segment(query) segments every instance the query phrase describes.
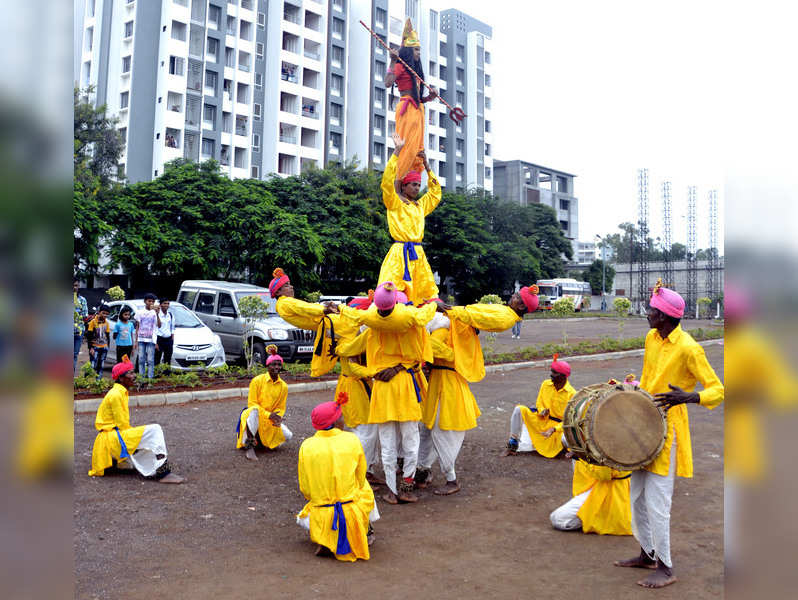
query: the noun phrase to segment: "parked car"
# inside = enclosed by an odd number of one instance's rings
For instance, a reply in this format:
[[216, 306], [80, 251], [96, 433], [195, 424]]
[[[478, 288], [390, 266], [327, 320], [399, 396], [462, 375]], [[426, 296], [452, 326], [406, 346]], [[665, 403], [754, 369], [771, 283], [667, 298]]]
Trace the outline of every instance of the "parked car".
[[312, 354], [315, 332], [296, 328], [281, 318], [276, 311], [276, 300], [272, 298], [267, 288], [241, 283], [206, 280], [187, 280], [182, 283], [178, 296], [178, 301], [193, 309], [195, 313], [209, 328], [220, 336], [228, 360], [239, 360], [244, 357], [243, 338], [245, 324], [238, 307], [239, 302], [243, 297], [255, 295], [260, 297], [269, 305], [269, 316], [255, 323], [253, 334], [253, 362], [264, 364], [267, 357], [265, 347], [269, 344], [277, 345], [279, 355], [286, 361], [309, 360]]
[[[170, 366], [175, 370], [191, 370], [221, 366], [225, 364], [225, 354], [220, 337], [213, 332], [192, 312], [185, 306], [178, 302], [170, 302], [169, 311], [174, 315], [175, 327], [173, 354]], [[129, 307], [134, 315], [136, 311], [144, 310], [144, 299], [109, 302], [110, 312], [108, 320], [112, 331], [120, 312], [123, 307]], [[105, 363], [116, 363], [116, 343], [112, 338], [109, 342], [109, 351]]]

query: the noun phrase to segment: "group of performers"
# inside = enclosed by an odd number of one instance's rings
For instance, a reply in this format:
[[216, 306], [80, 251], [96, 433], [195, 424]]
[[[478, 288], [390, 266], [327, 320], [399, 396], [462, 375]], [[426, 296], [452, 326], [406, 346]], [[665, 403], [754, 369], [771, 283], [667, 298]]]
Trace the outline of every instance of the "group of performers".
[[[430, 485], [436, 459], [446, 480], [433, 493], [445, 496], [461, 490], [455, 464], [467, 431], [476, 427], [480, 409], [469, 385], [486, 376], [479, 331], [504, 332], [539, 306], [535, 287], [521, 287], [505, 305], [451, 306], [442, 302], [422, 245], [425, 219], [441, 202], [441, 188], [423, 150], [424, 102], [435, 97], [434, 89], [424, 98], [422, 82], [404, 67], [407, 63], [422, 76], [418, 54], [420, 42], [407, 21], [402, 49], [393, 55], [391, 72], [385, 77], [385, 86], [398, 85], [401, 96], [396, 115], [395, 149], [384, 171], [381, 188], [392, 244], [383, 261], [375, 290], [340, 305], [311, 303], [297, 299], [287, 273], [275, 268], [269, 289], [279, 315], [294, 326], [316, 332], [310, 375], [322, 376], [341, 363], [335, 398], [314, 408], [310, 416], [315, 435], [300, 444], [298, 462], [299, 487], [308, 502], [296, 517], [317, 547], [317, 554], [330, 554], [341, 560], [369, 559], [369, 544], [374, 540], [372, 523], [379, 518], [373, 488], [384, 485], [383, 500], [389, 504], [418, 502], [416, 490]], [[657, 588], [675, 581], [670, 553], [669, 522], [674, 475], [692, 476], [692, 460], [686, 404], [699, 402], [712, 409], [723, 400], [723, 386], [707, 362], [702, 348], [678, 325], [685, 305], [678, 293], [657, 286], [652, 297], [640, 388], [648, 390], [667, 411], [667, 440], [661, 453], [645, 468], [631, 473], [574, 460], [573, 498], [550, 514], [551, 524], [558, 529], [635, 536], [641, 547], [640, 556], [615, 564], [655, 570], [639, 584]], [[169, 484], [184, 481], [168, 469], [163, 434], [159, 426], [130, 427], [126, 393], [136, 379], [130, 363], [122, 362], [113, 368], [115, 384], [98, 409], [91, 475], [99, 475], [114, 462], [129, 463], [143, 475]], [[544, 457], [554, 458], [563, 450], [562, 415], [575, 390], [569, 382], [571, 365], [555, 356], [550, 379], [541, 384], [535, 407], [517, 406], [512, 415], [505, 457], [532, 448]], [[275, 448], [293, 438], [285, 422], [287, 387], [279, 376], [283, 358], [270, 346], [266, 373], [251, 380], [248, 401], [236, 424], [236, 444], [250, 460], [257, 460], [256, 446]], [[428, 174], [427, 192], [420, 197], [422, 168]], [[691, 392], [699, 381], [705, 388], [700, 394]]]

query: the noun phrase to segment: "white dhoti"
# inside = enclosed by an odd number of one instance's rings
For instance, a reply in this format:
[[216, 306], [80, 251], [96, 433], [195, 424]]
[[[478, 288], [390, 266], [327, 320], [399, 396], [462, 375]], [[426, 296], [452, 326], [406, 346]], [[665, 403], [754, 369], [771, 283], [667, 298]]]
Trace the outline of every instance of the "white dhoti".
[[135, 452], [130, 456], [130, 461], [133, 466], [142, 476], [149, 477], [155, 475], [157, 470], [167, 461], [167, 450], [163, 433], [161, 426], [157, 424], [151, 424], [145, 426], [144, 432]]
[[533, 443], [525, 425], [521, 413], [521, 406], [519, 405], [515, 407], [511, 416], [510, 425], [510, 437], [519, 441], [518, 452], [530, 452], [535, 450]]
[[381, 449], [381, 455], [386, 479], [386, 483], [393, 493], [397, 494], [396, 483], [396, 472], [399, 440], [401, 440], [401, 451], [404, 459], [403, 468], [403, 477], [408, 478], [414, 477], [418, 459], [419, 439], [418, 421], [390, 421], [378, 424], [379, 438]]
[[577, 515], [577, 514], [591, 493], [592, 489], [584, 492], [572, 498], [567, 502], [555, 510], [550, 515], [550, 520], [552, 525], [555, 529], [568, 531], [581, 529], [582, 525], [581, 519]]
[[[298, 515], [296, 518], [296, 523], [305, 530], [309, 532], [309, 515], [301, 518]], [[372, 523], [380, 519], [380, 515], [375, 501], [374, 506], [372, 510], [369, 514], [369, 523]]]
[[[242, 441], [245, 444], [250, 438], [257, 434], [259, 426], [259, 408], [253, 408], [250, 412], [247, 418], [247, 427], [243, 434]], [[292, 439], [293, 434], [284, 423], [281, 423], [281, 429], [286, 442]], [[254, 432], [254, 435], [250, 435], [250, 432]]]
[[358, 437], [361, 442], [369, 471], [373, 473], [372, 468], [378, 464], [379, 458], [378, 448], [379, 436], [379, 428], [377, 424], [361, 424], [354, 428], [354, 432]]
[[676, 441], [675, 436], [670, 453], [670, 468], [667, 476], [658, 475], [645, 470], [632, 471], [630, 482], [631, 522], [633, 535], [650, 558], [659, 560], [668, 567], [672, 567], [670, 552], [670, 514], [676, 466]]
[[422, 468], [429, 469], [437, 458], [441, 469], [447, 481], [456, 481], [455, 463], [464, 439], [465, 431], [443, 430], [439, 428], [440, 410], [440, 401], [434, 427], [430, 431], [423, 423], [419, 424], [420, 432], [419, 455], [418, 461]]

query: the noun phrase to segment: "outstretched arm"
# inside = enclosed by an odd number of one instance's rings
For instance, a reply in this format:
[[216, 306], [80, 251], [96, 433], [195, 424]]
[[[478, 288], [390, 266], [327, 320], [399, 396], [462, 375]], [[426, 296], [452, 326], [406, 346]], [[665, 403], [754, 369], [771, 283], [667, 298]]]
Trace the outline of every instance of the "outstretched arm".
[[390, 88], [394, 84], [396, 79], [395, 68], [398, 58], [398, 54], [395, 50], [391, 49], [389, 53], [391, 57], [388, 71], [384, 77], [384, 84], [386, 88]]
[[429, 215], [438, 205], [442, 198], [442, 192], [440, 184], [436, 176], [431, 170], [425, 151], [423, 150], [417, 154], [422, 159], [428, 178], [428, 188], [426, 192], [419, 201], [424, 211], [425, 216]]

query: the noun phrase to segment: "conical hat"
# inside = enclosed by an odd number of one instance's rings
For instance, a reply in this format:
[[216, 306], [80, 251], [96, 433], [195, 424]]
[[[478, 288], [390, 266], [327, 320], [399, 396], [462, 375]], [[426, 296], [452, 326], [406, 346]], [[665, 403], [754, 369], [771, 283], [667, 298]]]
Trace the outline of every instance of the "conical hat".
[[402, 36], [403, 41], [402, 42], [403, 47], [420, 47], [420, 43], [419, 38], [417, 32], [412, 29], [412, 24], [409, 18], [406, 21], [404, 29]]

